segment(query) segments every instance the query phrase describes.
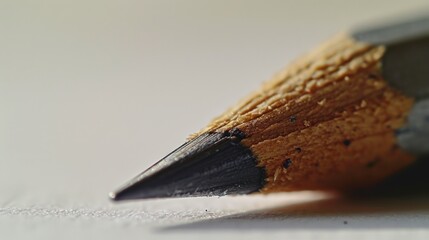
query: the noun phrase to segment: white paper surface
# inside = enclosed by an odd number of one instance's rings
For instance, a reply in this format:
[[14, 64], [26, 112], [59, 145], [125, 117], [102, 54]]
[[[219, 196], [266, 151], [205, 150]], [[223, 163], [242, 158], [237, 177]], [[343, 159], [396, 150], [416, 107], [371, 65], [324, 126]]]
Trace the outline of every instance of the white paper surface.
[[205, 1], [59, 1], [55, 0], [35, 1], [1, 0], [0, 5], [0, 239], [220, 239], [276, 239], [339, 239], [368, 237], [382, 239], [428, 239], [429, 205], [422, 199], [357, 202], [334, 199], [319, 193], [298, 193], [263, 196], [156, 200], [117, 204], [108, 201], [107, 194], [181, 144], [189, 134], [198, 130], [293, 59], [337, 32], [357, 24], [416, 11], [427, 12], [429, 5], [427, 1]]

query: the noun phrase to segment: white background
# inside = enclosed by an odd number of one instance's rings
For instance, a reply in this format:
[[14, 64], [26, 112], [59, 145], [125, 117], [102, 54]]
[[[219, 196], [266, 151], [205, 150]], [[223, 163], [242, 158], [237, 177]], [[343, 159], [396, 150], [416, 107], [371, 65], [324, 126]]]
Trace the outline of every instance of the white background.
[[300, 193], [270, 196], [211, 198], [176, 200], [151, 200], [116, 205], [108, 201], [107, 194], [181, 144], [187, 136], [203, 127], [214, 117], [254, 89], [293, 59], [339, 31], [361, 24], [429, 11], [429, 2], [425, 0], [343, 1], [339, 0], [311, 1], [226, 1], [186, 1], [76, 0], [72, 1], [52, 0], [27, 1], [15, 0], [0, 0], [0, 239], [55, 239], [62, 238], [139, 239], [172, 238], [196, 239], [207, 238], [242, 238], [251, 239], [270, 238], [297, 239], [311, 237], [322, 239], [343, 239], [347, 237], [408, 238], [428, 237], [429, 205], [414, 203], [404, 211], [385, 203], [351, 203], [340, 200], [317, 200], [325, 196], [315, 193]]

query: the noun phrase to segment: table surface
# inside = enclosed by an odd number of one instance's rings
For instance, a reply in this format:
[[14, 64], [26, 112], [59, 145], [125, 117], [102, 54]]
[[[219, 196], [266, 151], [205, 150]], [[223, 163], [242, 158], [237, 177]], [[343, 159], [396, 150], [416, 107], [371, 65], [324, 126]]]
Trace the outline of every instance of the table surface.
[[397, 239], [426, 239], [429, 235], [429, 205], [426, 197], [392, 199], [352, 200], [315, 192], [211, 198], [152, 200], [114, 204], [107, 199], [107, 194], [181, 144], [188, 135], [199, 130], [212, 119], [298, 56], [339, 31], [353, 26], [429, 10], [428, 0], [391, 1], [343, 1], [339, 0], [317, 1], [184, 1], [79, 0], [67, 1], [48, 0], [40, 1], [1, 0], [0, 5], [0, 231], [1, 239], [117, 239], [121, 237], [155, 239], [201, 239], [273, 238], [305, 239], [309, 238], [328, 239], [360, 238]]

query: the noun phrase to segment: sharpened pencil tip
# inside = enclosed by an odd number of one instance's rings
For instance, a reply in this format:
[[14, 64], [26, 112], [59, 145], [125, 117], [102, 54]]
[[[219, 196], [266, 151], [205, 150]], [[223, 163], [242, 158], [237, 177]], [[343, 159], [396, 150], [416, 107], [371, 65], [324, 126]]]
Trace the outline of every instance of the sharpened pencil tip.
[[256, 160], [248, 148], [240, 144], [241, 136], [237, 131], [232, 133], [212, 133], [204, 134], [186, 143], [174, 151], [166, 157], [136, 177], [122, 188], [109, 194], [110, 198], [115, 201], [156, 198], [181, 197], [214, 196], [218, 196], [234, 194], [245, 194], [259, 190], [264, 185], [265, 177], [265, 171], [261, 168], [257, 166]]
[[109, 198], [113, 201], [117, 202], [118, 201], [128, 200], [139, 199], [152, 198], [150, 197], [146, 197], [149, 195], [147, 194], [151, 192], [151, 187], [149, 186], [147, 190], [145, 187], [138, 186], [140, 185], [136, 182], [131, 181], [131, 183], [119, 190], [115, 192], [110, 192], [109, 194]]
[[111, 199], [113, 201], [117, 201], [118, 200], [115, 193], [114, 192], [110, 192], [108, 195], [109, 199]]

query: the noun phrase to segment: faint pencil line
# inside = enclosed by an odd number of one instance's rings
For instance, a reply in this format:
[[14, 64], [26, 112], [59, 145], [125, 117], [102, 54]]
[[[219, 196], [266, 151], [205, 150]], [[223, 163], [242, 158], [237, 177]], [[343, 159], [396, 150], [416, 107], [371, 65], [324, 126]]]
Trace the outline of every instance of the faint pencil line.
[[79, 218], [96, 219], [119, 220], [130, 220], [144, 222], [171, 222], [179, 219], [184, 220], [206, 219], [208, 218], [217, 217], [224, 214], [216, 213], [202, 213], [199, 211], [170, 211], [164, 210], [152, 211], [129, 209], [110, 209], [78, 208], [41, 207], [4, 207], [0, 209], [0, 216], [19, 216], [34, 217], [63, 218]]

